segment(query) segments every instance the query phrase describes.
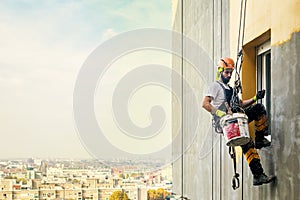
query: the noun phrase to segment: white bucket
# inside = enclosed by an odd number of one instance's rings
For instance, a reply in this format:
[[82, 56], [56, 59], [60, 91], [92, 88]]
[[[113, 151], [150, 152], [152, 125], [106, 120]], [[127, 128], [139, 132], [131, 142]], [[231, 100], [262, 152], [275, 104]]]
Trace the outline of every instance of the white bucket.
[[242, 113], [234, 113], [231, 115], [226, 115], [220, 119], [220, 125], [222, 128], [226, 142], [227, 146], [240, 146], [248, 143], [251, 139], [249, 134], [248, 121], [248, 116]]

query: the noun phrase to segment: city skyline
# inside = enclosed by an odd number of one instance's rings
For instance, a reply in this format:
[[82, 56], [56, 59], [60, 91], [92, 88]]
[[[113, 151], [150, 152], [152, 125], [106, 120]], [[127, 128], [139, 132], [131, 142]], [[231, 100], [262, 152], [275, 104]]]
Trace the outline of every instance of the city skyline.
[[115, 162], [109, 167], [101, 162], [92, 160], [79, 160], [75, 161], [59, 160], [47, 160], [49, 161], [31, 158], [26, 160], [8, 160], [6, 161], [0, 160], [0, 199], [37, 199], [76, 199], [80, 200], [85, 199], [107, 199], [115, 192], [120, 190], [126, 192], [130, 199], [143, 200], [147, 199], [147, 193], [151, 193], [155, 189], [165, 191], [170, 194], [172, 190], [172, 171], [171, 165], [165, 166], [161, 168], [156, 168], [156, 163], [152, 161], [132, 162], [125, 161]]

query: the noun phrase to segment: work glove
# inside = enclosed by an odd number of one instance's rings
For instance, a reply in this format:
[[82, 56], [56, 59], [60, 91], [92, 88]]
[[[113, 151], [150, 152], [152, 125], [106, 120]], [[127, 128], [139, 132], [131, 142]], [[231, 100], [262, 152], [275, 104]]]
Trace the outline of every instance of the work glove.
[[254, 101], [258, 101], [256, 100], [260, 99], [264, 98], [265, 94], [265, 90], [260, 90], [262, 91], [258, 91], [257, 93], [253, 98]]
[[221, 110], [216, 110], [215, 115], [219, 117], [222, 117], [227, 114], [223, 111]]

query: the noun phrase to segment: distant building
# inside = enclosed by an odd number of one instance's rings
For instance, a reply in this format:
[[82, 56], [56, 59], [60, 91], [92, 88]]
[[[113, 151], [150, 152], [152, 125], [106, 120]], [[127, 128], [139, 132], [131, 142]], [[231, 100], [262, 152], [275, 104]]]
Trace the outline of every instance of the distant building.
[[148, 195], [147, 194], [147, 188], [138, 188], [137, 191], [137, 200], [147, 200]]
[[13, 200], [13, 191], [12, 190], [8, 191], [10, 190], [1, 191], [0, 189], [0, 199], [3, 200]]
[[82, 199], [83, 195], [82, 194], [82, 189], [78, 188], [79, 189], [65, 189], [64, 192], [64, 199], [77, 199], [75, 200], [79, 199]]
[[99, 193], [98, 189], [94, 188], [88, 189], [90, 188], [87, 188], [82, 190], [83, 194], [82, 192], [83, 196], [83, 199], [87, 199], [92, 200], [90, 199], [94, 200], [98, 200], [99, 198]]
[[0, 181], [0, 190], [5, 190], [9, 191], [13, 190], [13, 185], [16, 184], [16, 179], [3, 179], [1, 180]]
[[26, 178], [29, 179], [34, 179], [37, 177], [35, 175], [36, 173], [34, 169], [35, 168], [29, 167], [31, 168], [27, 168]]
[[39, 192], [39, 198], [40, 200], [44, 200], [55, 199], [56, 197], [56, 190], [54, 189], [40, 189]]
[[11, 199], [16, 200], [18, 199], [23, 200], [39, 200], [39, 191], [37, 190], [16, 190], [12, 192], [13, 196], [13, 198]]
[[41, 164], [39, 170], [42, 174], [42, 176], [47, 176], [48, 164], [46, 161], [41, 161]]
[[[135, 167], [125, 167], [126, 171], [126, 176], [122, 177], [112, 175], [112, 170], [106, 167], [104, 168], [96, 168], [90, 167], [86, 168], [82, 168], [72, 165], [72, 168], [60, 167], [65, 165], [51, 163], [49, 168], [47, 162], [42, 161], [40, 165], [36, 165], [30, 160], [30, 165], [23, 163], [20, 161], [10, 162], [5, 166], [3, 166], [3, 173], [6, 178], [11, 177], [11, 179], [4, 179], [0, 178], [0, 200], [89, 200], [108, 200], [111, 194], [116, 191], [121, 190], [125, 192], [131, 200], [147, 200], [147, 190], [146, 183], [143, 182], [143, 173], [138, 172]], [[158, 180], [163, 180], [166, 178], [159, 176], [166, 173], [158, 171], [153, 172]], [[8, 166], [14, 166], [10, 168], [5, 168]]]

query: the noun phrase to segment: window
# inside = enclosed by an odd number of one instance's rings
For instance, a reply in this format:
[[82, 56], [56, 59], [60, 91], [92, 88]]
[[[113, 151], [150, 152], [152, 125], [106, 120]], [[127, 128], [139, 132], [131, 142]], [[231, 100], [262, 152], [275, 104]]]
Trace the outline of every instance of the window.
[[257, 68], [256, 73], [257, 81], [256, 85], [257, 87], [257, 91], [264, 89], [266, 90], [265, 98], [260, 100], [258, 100], [258, 102], [263, 104], [266, 108], [269, 118], [269, 128], [270, 126], [271, 103], [271, 55], [270, 40], [269, 40], [257, 47]]

